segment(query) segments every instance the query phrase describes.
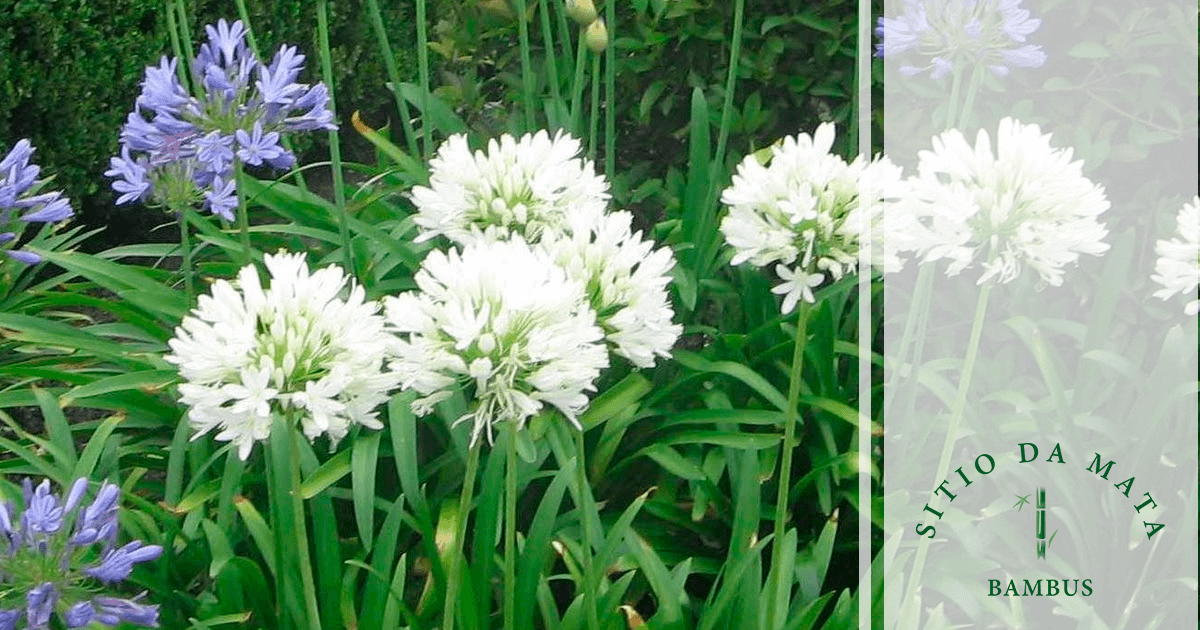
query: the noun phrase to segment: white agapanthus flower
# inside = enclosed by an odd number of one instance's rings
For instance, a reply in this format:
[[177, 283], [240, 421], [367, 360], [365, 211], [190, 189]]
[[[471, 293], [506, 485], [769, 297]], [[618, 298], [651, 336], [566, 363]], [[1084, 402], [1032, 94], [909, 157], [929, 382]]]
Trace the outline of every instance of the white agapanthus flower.
[[[749, 155], [740, 163], [729, 187], [724, 190], [721, 200], [730, 210], [719, 226], [727, 242], [736, 251], [730, 263], [736, 265], [748, 261], [760, 267], [776, 263], [775, 269], [784, 282], [772, 291], [784, 294], [783, 312], [790, 312], [799, 300], [814, 302], [812, 288], [820, 285], [827, 273], [835, 280], [858, 270], [859, 236], [865, 229], [859, 198], [860, 179], [869, 168], [875, 198], [869, 206], [869, 224], [878, 224], [885, 208], [886, 193], [899, 178], [900, 170], [885, 157], [867, 163], [861, 156], [851, 163], [830, 152], [835, 136], [834, 124], [824, 122], [811, 137], [807, 133], [787, 138], [770, 148], [769, 164], [765, 165], [754, 155]], [[875, 254], [879, 265], [899, 263], [893, 252], [891, 258], [881, 246]]]
[[948, 260], [947, 274], [954, 276], [978, 261], [983, 271], [977, 283], [1007, 283], [1017, 278], [1025, 265], [1034, 269], [1045, 284], [1057, 286], [1063, 282], [1063, 267], [1076, 262], [1081, 254], [1100, 255], [1110, 247], [1103, 242], [1108, 230], [1096, 219], [1110, 207], [1103, 188], [1082, 175], [1082, 161], [1071, 161], [1073, 150], [1052, 148], [1050, 134], [1043, 135], [1038, 125], [1025, 125], [1008, 117], [1000, 121], [994, 151], [987, 131], [979, 130], [974, 147], [970, 146], [960, 131], [951, 129], [933, 139], [933, 148], [919, 153], [918, 175], [910, 180], [902, 207], [918, 219], [915, 250], [925, 261]]
[[568, 275], [584, 284], [587, 296], [612, 350], [638, 367], [651, 368], [657, 357], [669, 357], [671, 349], [682, 331], [682, 326], [672, 323], [674, 312], [670, 304], [667, 288], [675, 261], [669, 248], [653, 249], [653, 241], [643, 240], [641, 232], [632, 232], [632, 215], [624, 210], [600, 215], [588, 212], [570, 212], [564, 233], [545, 237], [542, 244], [556, 263], [567, 271]]
[[460, 246], [479, 240], [496, 240], [519, 234], [529, 243], [537, 242], [545, 231], [559, 231], [568, 209], [604, 213], [609, 196], [607, 180], [596, 173], [592, 161], [577, 157], [581, 148], [578, 140], [561, 131], [552, 138], [545, 130], [516, 139], [508, 134], [490, 141], [487, 152], [470, 150], [465, 135], [453, 135], [444, 142], [430, 163], [430, 185], [413, 187], [411, 198], [417, 210], [414, 220], [420, 230], [417, 242], [443, 235]]
[[413, 404], [414, 414], [426, 415], [458, 386], [465, 386], [474, 400], [471, 411], [455, 422], [473, 422], [472, 444], [486, 431], [491, 442], [495, 424], [512, 421], [519, 426], [549, 403], [578, 426], [576, 417], [586, 406], [596, 378], [609, 363], [603, 335], [585, 295], [583, 283], [570, 277], [542, 248], [531, 248], [521, 237], [515, 237], [507, 241], [481, 241], [445, 252], [431, 251], [414, 277], [419, 290], [384, 299], [385, 317], [394, 336], [392, 365], [401, 378], [401, 385], [422, 395]]
[[1156, 251], [1158, 255], [1152, 280], [1164, 287], [1153, 294], [1165, 300], [1179, 294], [1192, 298], [1185, 307], [1185, 314], [1196, 315], [1200, 310], [1200, 299], [1196, 299], [1197, 288], [1200, 284], [1200, 196], [1196, 196], [1178, 212], [1176, 221], [1179, 234], [1183, 239], [1159, 240], [1156, 245]]
[[310, 273], [303, 254], [282, 253], [264, 256], [271, 282], [265, 289], [253, 264], [240, 269], [236, 285], [224, 280], [215, 281], [210, 295], [200, 295], [197, 308], [182, 321], [169, 345], [173, 353], [164, 358], [177, 366], [185, 382], [179, 385], [182, 403], [190, 407], [187, 417], [199, 436], [218, 428], [217, 440], [234, 442], [243, 461], [249, 456], [255, 441], [268, 439], [274, 413], [297, 414], [305, 435], [311, 440], [325, 433], [334, 445], [345, 436], [353, 423], [376, 429], [382, 427], [375, 410], [399, 384], [399, 376], [383, 369], [389, 338], [377, 302], [365, 301], [363, 287], [353, 284], [345, 298], [341, 297], [348, 279], [337, 265]]

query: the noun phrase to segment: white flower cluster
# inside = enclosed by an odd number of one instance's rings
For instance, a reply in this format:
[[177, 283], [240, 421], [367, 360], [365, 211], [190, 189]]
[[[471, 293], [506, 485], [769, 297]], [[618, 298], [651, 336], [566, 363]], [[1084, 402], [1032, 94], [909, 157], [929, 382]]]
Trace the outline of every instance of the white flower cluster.
[[521, 424], [549, 402], [573, 421], [589, 402], [585, 393], [608, 363], [607, 351], [599, 341], [604, 337], [584, 296], [582, 283], [569, 277], [564, 269], [553, 264], [544, 250], [532, 248], [518, 236], [508, 241], [484, 242], [458, 250], [431, 252], [414, 278], [420, 290], [385, 299], [385, 316], [399, 340], [393, 343], [396, 369], [403, 387], [422, 394], [412, 407], [417, 415], [426, 415], [460, 383], [473, 384], [475, 408], [457, 422], [473, 421], [472, 443], [486, 430], [490, 442], [494, 423], [509, 420]]
[[[884, 215], [885, 195], [900, 178], [900, 169], [883, 156], [868, 163], [861, 156], [851, 164], [830, 152], [836, 133], [832, 123], [823, 123], [812, 136], [800, 134], [771, 147], [769, 165], [763, 165], [755, 155], [749, 155], [739, 164], [731, 186], [724, 190], [720, 201], [730, 208], [720, 227], [728, 244], [734, 248], [733, 266], [748, 261], [759, 266], [777, 263], [775, 269], [784, 282], [772, 291], [784, 294], [783, 312], [790, 312], [801, 298], [810, 303], [816, 300], [811, 290], [822, 283], [827, 272], [834, 280], [857, 271], [860, 246], [859, 235], [866, 225], [879, 225]], [[874, 262], [886, 268], [900, 263], [895, 251], [881, 247], [872, 250]], [[864, 219], [859, 197], [862, 178], [872, 181], [873, 196]]]
[[1200, 196], [1196, 196], [1178, 212], [1176, 219], [1178, 232], [1182, 239], [1160, 240], [1156, 243], [1156, 251], [1158, 255], [1152, 280], [1164, 287], [1153, 294], [1165, 300], [1179, 293], [1192, 299], [1185, 305], [1185, 314], [1196, 315], [1200, 310], [1200, 299], [1196, 299], [1197, 288], [1200, 284]]
[[[1081, 254], [1100, 255], [1108, 249], [1106, 227], [1096, 219], [1110, 207], [1102, 187], [1082, 175], [1082, 161], [1072, 161], [1072, 150], [1054, 148], [1038, 127], [1007, 118], [999, 122], [994, 151], [988, 131], [980, 130], [972, 147], [958, 130], [951, 129], [932, 139], [932, 150], [920, 151], [917, 176], [904, 179], [900, 168], [882, 156], [865, 165], [861, 156], [850, 164], [829, 153], [835, 135], [832, 125], [822, 124], [812, 138], [803, 134], [772, 147], [769, 167], [752, 155], [744, 159], [721, 201], [730, 208], [720, 228], [735, 252], [731, 263], [777, 264], [776, 271], [785, 282], [772, 290], [786, 295], [782, 309], [788, 313], [800, 299], [813, 302], [812, 288], [821, 285], [827, 273], [835, 279], [856, 270], [860, 230], [871, 228], [871, 263], [887, 274], [901, 268], [904, 253], [926, 262], [948, 260], [947, 274], [952, 276], [977, 263], [983, 270], [978, 282], [1011, 283], [1026, 266], [1038, 272], [1043, 283], [1060, 286], [1065, 265], [1076, 263]], [[1169, 261], [1159, 273], [1163, 284], [1182, 292], [1189, 286], [1165, 278], [1183, 278]], [[1184, 261], [1183, 244], [1162, 244], [1174, 260]], [[869, 216], [863, 218], [859, 196], [870, 190]]]
[[461, 245], [481, 240], [495, 240], [519, 234], [531, 243], [539, 240], [544, 232], [561, 230], [567, 212], [591, 212], [600, 216], [605, 210], [608, 198], [608, 185], [604, 177], [596, 174], [593, 163], [576, 157], [580, 151], [579, 141], [561, 132], [552, 139], [545, 130], [518, 140], [508, 135], [490, 141], [487, 152], [471, 151], [463, 134], [450, 136], [442, 145], [430, 163], [430, 185], [414, 187], [410, 196], [417, 210], [414, 220], [420, 231], [418, 242], [442, 235]]
[[910, 217], [910, 247], [925, 261], [948, 260], [947, 275], [954, 276], [978, 261], [983, 271], [977, 282], [1007, 283], [1017, 278], [1025, 265], [1038, 272], [1043, 282], [1057, 287], [1063, 281], [1063, 267], [1076, 262], [1081, 254], [1100, 255], [1110, 247], [1103, 241], [1108, 231], [1096, 218], [1110, 207], [1102, 188], [1082, 175], [1082, 161], [1071, 161], [1072, 150], [1052, 148], [1050, 134], [1043, 135], [1038, 126], [1006, 118], [999, 123], [994, 152], [988, 132], [980, 129], [973, 148], [959, 130], [951, 129], [934, 138], [932, 150], [919, 152], [918, 175], [906, 182], [903, 198], [895, 210]]
[[673, 320], [667, 289], [674, 260], [669, 248], [657, 249], [632, 228], [632, 214], [608, 211], [608, 184], [589, 161], [578, 157], [580, 142], [561, 132], [552, 138], [544, 131], [517, 139], [507, 135], [489, 143], [488, 152], [470, 152], [465, 136], [453, 136], [442, 145], [431, 165], [430, 187], [415, 187], [412, 196], [422, 241], [442, 234], [456, 245], [447, 252], [433, 251], [416, 276], [418, 291], [385, 300], [386, 319], [401, 341], [393, 345], [393, 366], [401, 376], [403, 387], [421, 393], [413, 411], [423, 416], [463, 384], [474, 397], [472, 410], [457, 421], [473, 423], [472, 441], [486, 432], [490, 442], [495, 424], [503, 422], [522, 424], [549, 402], [572, 421], [586, 406], [594, 381], [609, 363], [609, 349], [639, 367], [652, 367], [657, 357], [666, 357], [682, 330]]
[[565, 269], [570, 277], [584, 283], [587, 298], [597, 315], [598, 321], [613, 352], [627, 359], [637, 367], [651, 368], [657, 357], [669, 357], [671, 348], [682, 331], [682, 326], [672, 323], [674, 312], [670, 305], [667, 287], [674, 261], [670, 248], [653, 249], [653, 242], [644, 240], [640, 232], [632, 232], [633, 215], [622, 210], [594, 217], [576, 213], [567, 221], [567, 230], [544, 240], [541, 244], [556, 264]]
[[182, 402], [190, 408], [187, 416], [198, 435], [219, 428], [216, 439], [236, 443], [240, 459], [248, 458], [255, 441], [268, 439], [274, 413], [294, 413], [309, 440], [326, 433], [335, 445], [354, 423], [381, 429], [374, 410], [398, 386], [401, 376], [383, 369], [391, 336], [385, 329], [378, 302], [364, 301], [364, 289], [354, 284], [345, 298], [339, 298], [348, 280], [338, 266], [327, 267], [310, 274], [303, 254], [281, 253], [264, 257], [272, 282], [264, 289], [254, 264], [241, 268], [236, 285], [224, 280], [215, 281], [211, 295], [199, 296], [198, 307], [182, 321], [169, 345], [173, 352], [164, 359], [177, 365], [185, 383], [178, 385]]

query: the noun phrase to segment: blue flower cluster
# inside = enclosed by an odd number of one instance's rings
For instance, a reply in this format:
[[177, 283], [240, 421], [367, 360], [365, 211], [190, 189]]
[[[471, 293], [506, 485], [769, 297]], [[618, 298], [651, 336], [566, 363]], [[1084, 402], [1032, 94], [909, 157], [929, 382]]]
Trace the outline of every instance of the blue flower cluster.
[[34, 194], [46, 180], [38, 180], [40, 167], [29, 162], [35, 149], [28, 140], [22, 138], [0, 162], [0, 246], [10, 258], [26, 264], [34, 264], [42, 260], [37, 254], [12, 249], [10, 245], [17, 240], [23, 227], [11, 222], [19, 221], [25, 224], [34, 223], [52, 223], [64, 220], [74, 215], [69, 200], [58, 191]]
[[120, 194], [117, 204], [139, 201], [176, 209], [201, 202], [211, 212], [232, 221], [237, 203], [233, 169], [235, 159], [246, 165], [288, 169], [295, 164], [295, 156], [281, 145], [282, 134], [324, 129], [337, 130], [328, 106], [329, 94], [323, 82], [312, 85], [297, 83], [305, 58], [294, 46], [282, 46], [269, 65], [262, 63], [246, 46], [247, 31], [240, 20], [230, 25], [223, 19], [215, 26], [205, 26], [209, 38], [191, 64], [192, 82], [202, 94], [198, 97], [189, 95], [177, 74], [178, 59], [163, 57], [157, 67], [147, 67], [142, 91], [121, 132], [121, 156], [111, 158], [107, 176], [114, 178], [113, 188]]
[[[102, 595], [94, 584], [110, 585], [128, 579], [135, 564], [155, 559], [162, 553], [162, 547], [134, 541], [117, 548], [119, 487], [110, 483], [103, 483], [93, 503], [77, 510], [72, 525], [71, 519], [88, 489], [88, 479], [80, 478], [73, 483], [64, 502], [50, 492], [49, 480], [45, 480], [35, 488], [28, 478], [23, 483], [25, 507], [18, 521], [10, 502], [0, 503], [0, 630], [15, 630], [23, 617], [26, 629], [47, 629], [55, 612], [65, 628], [81, 628], [94, 622], [113, 627], [123, 622], [150, 627], [158, 627], [159, 607], [138, 602], [144, 593], [130, 600]], [[101, 545], [99, 555], [95, 551], [97, 542]]]
[[1030, 11], [1020, 8], [1021, 0], [905, 0], [905, 11], [896, 18], [879, 18], [876, 34], [881, 40], [876, 46], [876, 57], [892, 57], [912, 51], [922, 58], [923, 65], [904, 64], [899, 71], [909, 77], [929, 70], [933, 79], [943, 78], [953, 70], [956, 63], [983, 64], [995, 75], [1006, 76], [1012, 67], [1036, 68], [1045, 64], [1046, 56], [1039, 46], [1025, 44], [1026, 36], [1040, 28], [1041, 20], [1030, 18]]

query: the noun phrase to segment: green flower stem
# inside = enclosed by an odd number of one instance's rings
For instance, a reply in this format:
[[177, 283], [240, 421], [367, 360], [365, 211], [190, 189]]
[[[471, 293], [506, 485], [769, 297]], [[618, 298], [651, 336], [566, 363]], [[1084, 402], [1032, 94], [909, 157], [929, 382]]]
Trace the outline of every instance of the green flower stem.
[[299, 493], [301, 475], [297, 444], [298, 437], [293, 426], [294, 416], [275, 414], [268, 444], [271, 467], [270, 499], [276, 545], [275, 552], [280, 605], [292, 615], [295, 628], [321, 629], [310, 555], [303, 500]]
[[547, 0], [538, 0], [538, 12], [539, 12], [546, 66], [547, 80], [549, 84], [554, 110], [554, 120], [549, 120], [547, 126], [552, 128], [562, 123], [557, 116], [563, 102], [557, 64], [557, 55], [553, 37], [548, 4]]
[[556, 10], [555, 12], [557, 25], [565, 59], [564, 69], [575, 65], [575, 58], [572, 54], [571, 46], [570, 27], [565, 11], [565, 3], [561, 1], [555, 2]]
[[615, 81], [616, 59], [615, 51], [616, 18], [615, 0], [609, 0], [605, 7], [605, 21], [610, 41], [604, 52], [605, 78], [605, 175], [610, 181], [616, 176], [615, 161]]
[[[911, 344], [918, 339], [923, 340], [934, 277], [934, 269], [932, 264], [920, 264], [912, 302], [901, 337], [898, 351], [894, 358], [896, 365], [885, 386], [884, 417], [890, 417], [890, 413], [902, 376], [903, 369]], [[908, 379], [916, 379], [924, 343], [918, 343], [915, 349]]]
[[577, 137], [582, 137], [582, 97], [584, 81], [585, 59], [589, 51], [586, 47], [585, 38], [580, 34], [577, 45], [575, 70], [572, 82], [570, 118], [570, 130]]
[[982, 72], [983, 67], [982, 64], [976, 63], [973, 68], [971, 76], [969, 80], [965, 100], [962, 108], [960, 112], [956, 127], [961, 130], [970, 122], [970, 116], [972, 112], [976, 96], [983, 79]]
[[191, 34], [188, 15], [187, 15], [185, 3], [176, 1], [175, 4], [178, 14], [178, 20], [179, 28], [182, 38], [182, 44], [187, 52], [187, 57], [178, 54], [180, 61], [179, 66], [183, 68], [186, 74], [190, 65], [185, 61], [195, 49]]
[[240, 239], [243, 251], [242, 266], [249, 265], [252, 259], [252, 253], [249, 232], [248, 210], [241, 183], [245, 178], [242, 165], [239, 159], [234, 159], [235, 190], [238, 200], [237, 217]]
[[186, 295], [188, 299], [188, 306], [191, 306], [195, 298], [194, 282], [193, 257], [190, 235], [190, 225], [189, 216], [192, 210], [186, 206], [176, 210], [180, 231], [181, 263]]
[[[179, 35], [179, 29], [176, 18], [178, 0], [166, 0], [166, 14], [167, 26], [171, 42], [172, 52], [177, 59], [183, 60], [183, 51]], [[176, 67], [176, 73], [183, 87], [190, 92], [190, 77], [187, 69], [187, 65], [183, 63], [179, 63]]]
[[961, 88], [962, 70], [961, 63], [956, 63], [953, 72], [953, 77], [950, 98], [947, 107], [945, 120], [941, 128], [948, 129], [951, 125], [956, 123], [958, 116], [957, 111]]
[[[977, 358], [978, 350], [992, 284], [987, 284], [982, 287], [978, 297], [976, 309], [960, 378], [935, 479], [935, 483], [944, 478], [948, 470], [950, 457], [964, 411], [967, 395]], [[922, 537], [918, 547], [912, 573], [909, 579], [900, 618], [917, 613], [911, 609], [927, 555], [929, 539]]]
[[381, 55], [384, 60], [388, 78], [392, 86], [392, 92], [405, 136], [406, 144], [409, 154], [415, 158], [418, 154], [418, 147], [416, 137], [411, 122], [411, 116], [407, 104], [400, 92], [400, 85], [401, 81], [395, 57], [387, 36], [386, 30], [379, 7], [378, 0], [367, 0], [367, 5]]
[[[263, 59], [257, 44], [251, 24], [248, 11], [244, 0], [234, 0], [239, 17], [246, 29], [246, 35], [248, 44], [251, 52], [259, 59]], [[297, 186], [302, 190], [308, 191], [301, 168], [293, 171]], [[282, 135], [280, 139], [281, 145], [288, 151], [295, 153], [289, 135]]]
[[[701, 234], [717, 234], [715, 222], [718, 193], [721, 188], [719, 184], [725, 179], [717, 176], [723, 165], [730, 127], [732, 123], [733, 105], [740, 63], [740, 51], [742, 44], [745, 0], [737, 0], [734, 6], [734, 20], [727, 77], [716, 150], [712, 157], [700, 226]], [[702, 279], [710, 276], [717, 252], [721, 245], [719, 240], [714, 238], [706, 238], [701, 240], [697, 257], [696, 277]]]
[[[531, 61], [526, 0], [515, 0], [515, 8], [517, 17], [520, 57], [522, 72], [523, 107], [525, 127], [525, 131], [530, 132], [534, 130], [534, 117], [536, 101], [534, 79]], [[548, 56], [551, 51], [547, 51]]]
[[422, 133], [423, 137], [422, 156], [428, 158], [432, 153], [432, 137], [431, 118], [429, 114], [430, 100], [430, 75], [428, 54], [426, 0], [416, 0], [417, 42], [417, 50], [421, 93]]
[[[339, 230], [345, 269], [348, 274], [355, 275], [355, 270], [348, 223], [349, 219], [345, 198], [344, 181], [338, 131], [328, 131], [330, 157], [333, 183], [334, 202], [339, 218]], [[316, 4], [320, 53], [323, 78], [329, 93], [328, 109], [336, 117], [334, 76], [332, 68], [329, 39], [327, 0], [317, 0]]]
[[579, 510], [583, 533], [582, 558], [584, 577], [584, 603], [587, 614], [586, 620], [588, 630], [599, 630], [600, 626], [595, 596], [599, 588], [598, 580], [595, 573], [592, 541], [595, 535], [590, 517], [595, 510], [592, 500], [588, 478], [584, 435], [583, 430], [574, 431], [580, 506]]
[[248, 42], [251, 52], [260, 59], [262, 59], [258, 48], [256, 39], [253, 33], [249, 16], [244, 0], [235, 0], [236, 9], [239, 17], [246, 29], [247, 42]]
[[517, 464], [516, 425], [510, 423], [507, 433], [505, 462], [506, 468], [505, 488], [504, 541], [504, 592], [503, 603], [504, 629], [509, 630], [517, 630], [515, 624], [515, 605], [516, 583], [515, 569], [517, 552], [516, 545]]
[[466, 464], [465, 476], [459, 503], [455, 538], [452, 544], [454, 548], [450, 550], [450, 566], [447, 578], [447, 584], [443, 610], [442, 627], [446, 630], [453, 630], [456, 619], [455, 614], [461, 583], [461, 570], [463, 540], [466, 534], [466, 525], [468, 520], [478, 468], [482, 442], [478, 440], [470, 447]]
[[591, 90], [590, 96], [591, 102], [588, 143], [588, 157], [593, 160], [595, 159], [596, 147], [596, 140], [598, 132], [600, 93], [600, 55], [592, 53]]
[[[776, 630], [782, 627], [786, 617], [786, 607], [791, 584], [790, 571], [785, 571], [783, 566], [786, 518], [789, 511], [789, 494], [793, 452], [795, 448], [795, 426], [797, 422], [804, 349], [807, 337], [807, 320], [809, 313], [809, 304], [801, 298], [797, 306], [797, 323], [788, 394], [788, 406], [785, 414], [780, 473], [777, 492], [772, 545], [771, 576], [767, 591], [768, 602], [766, 630]], [[780, 604], [784, 607], [783, 617], [778, 617]], [[784, 573], [790, 576], [784, 581]]]

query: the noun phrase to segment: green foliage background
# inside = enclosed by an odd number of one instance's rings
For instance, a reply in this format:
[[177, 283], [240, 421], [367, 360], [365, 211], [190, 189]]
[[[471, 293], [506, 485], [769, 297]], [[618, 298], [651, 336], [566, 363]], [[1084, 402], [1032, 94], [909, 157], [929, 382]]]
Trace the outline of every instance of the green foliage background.
[[[47, 173], [56, 173], [56, 187], [66, 190], [83, 222], [93, 226], [109, 226], [106, 232], [88, 242], [88, 250], [149, 239], [151, 228], [164, 222], [163, 217], [136, 207], [113, 207], [114, 196], [103, 173], [108, 167], [108, 158], [117, 152], [119, 130], [138, 95], [145, 68], [171, 52], [163, 3], [157, 0], [0, 0], [0, 137], [5, 147], [28, 137], [37, 149], [36, 160]], [[383, 88], [385, 73], [362, 2], [334, 2], [330, 10], [331, 48], [339, 110], [373, 112], [388, 106], [392, 100]], [[302, 80], [317, 82], [319, 78], [313, 3], [302, 0], [247, 0], [247, 10], [262, 53], [267, 56], [283, 44], [297, 45], [309, 56]], [[381, 10], [403, 75], [416, 74], [412, 2], [381, 2]], [[186, 3], [192, 25], [215, 23], [219, 18], [238, 19], [233, 3], [223, 0], [190, 0]], [[302, 155], [321, 154], [308, 137], [296, 148]], [[202, 29], [191, 33], [197, 47], [205, 38]]]

